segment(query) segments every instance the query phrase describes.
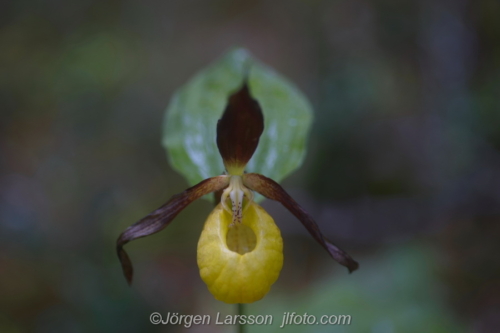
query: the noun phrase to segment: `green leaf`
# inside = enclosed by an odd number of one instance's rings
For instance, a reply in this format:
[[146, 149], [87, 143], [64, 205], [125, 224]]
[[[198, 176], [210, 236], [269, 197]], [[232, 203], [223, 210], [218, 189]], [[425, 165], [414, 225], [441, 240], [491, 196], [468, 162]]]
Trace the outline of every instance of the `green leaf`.
[[265, 127], [255, 154], [248, 163], [246, 171], [262, 174], [279, 182], [301, 165], [306, 151], [306, 141], [312, 118], [312, 108], [306, 97], [292, 84], [272, 69], [256, 60], [244, 49], [234, 49], [212, 65], [198, 74], [174, 94], [166, 112], [162, 142], [167, 151], [171, 165], [188, 179], [189, 185], [194, 185], [204, 179], [224, 173], [223, 162], [216, 145], [216, 125], [224, 110], [229, 96], [240, 87], [249, 68], [249, 83], [251, 94], [259, 102], [264, 114]]

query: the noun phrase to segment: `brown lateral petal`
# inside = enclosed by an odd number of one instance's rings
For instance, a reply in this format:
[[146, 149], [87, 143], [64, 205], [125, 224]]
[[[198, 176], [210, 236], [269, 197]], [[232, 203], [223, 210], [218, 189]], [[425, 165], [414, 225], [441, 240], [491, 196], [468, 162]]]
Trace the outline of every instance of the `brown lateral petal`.
[[345, 252], [327, 240], [322, 234], [318, 226], [311, 216], [277, 183], [271, 179], [259, 174], [251, 173], [243, 175], [243, 181], [244, 185], [268, 198], [279, 202], [285, 206], [289, 211], [299, 219], [309, 232], [329, 253], [336, 261], [348, 268], [350, 273], [358, 268], [359, 264], [354, 260]]
[[224, 161], [224, 164], [229, 173], [233, 170], [237, 173], [242, 174], [245, 166], [252, 156], [255, 151], [264, 128], [264, 123], [262, 111], [257, 101], [252, 98], [247, 82], [245, 82], [240, 90], [229, 97], [229, 101], [223, 114], [217, 125], [217, 145], [220, 153]]
[[228, 186], [229, 182], [229, 176], [223, 175], [207, 179], [188, 189], [181, 193], [175, 195], [166, 203], [159, 208], [126, 229], [119, 237], [117, 241], [117, 253], [121, 263], [124, 274], [129, 284], [131, 284], [133, 275], [133, 269], [131, 261], [127, 253], [123, 250], [123, 246], [129, 242], [138, 238], [144, 237], [158, 232], [165, 228], [176, 216], [180, 212], [188, 205], [195, 200], [206, 194], [222, 189]]

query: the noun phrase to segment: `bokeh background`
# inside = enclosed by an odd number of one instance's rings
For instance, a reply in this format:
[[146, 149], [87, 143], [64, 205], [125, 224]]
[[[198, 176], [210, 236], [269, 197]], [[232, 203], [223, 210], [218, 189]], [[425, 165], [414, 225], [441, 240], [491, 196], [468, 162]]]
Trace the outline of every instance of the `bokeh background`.
[[[115, 254], [115, 240], [121, 231], [188, 186], [184, 179], [171, 169], [160, 143], [162, 118], [173, 91], [233, 46], [242, 46], [296, 84], [309, 97], [316, 111], [305, 165], [282, 185], [311, 212], [327, 235], [360, 262], [360, 269], [350, 275], [308, 236], [301, 224], [278, 204], [263, 202], [284, 234], [285, 265], [281, 276], [265, 299], [248, 306], [247, 313], [275, 315], [275, 326], [248, 327], [249, 332], [500, 332], [500, 2], [493, 0], [421, 0], [417, 1], [365, 0], [216, 1], [22, 0], [1, 2], [0, 20], [0, 332], [183, 332], [184, 327], [149, 324], [150, 312], [192, 314], [233, 314], [236, 308], [214, 300], [199, 277], [196, 264], [196, 243], [211, 205], [207, 200], [193, 203], [162, 233], [126, 245], [137, 270], [133, 288], [127, 287]], [[279, 330], [283, 312], [352, 315], [351, 326], [291, 326]], [[235, 326], [192, 326], [193, 332], [233, 332]]]

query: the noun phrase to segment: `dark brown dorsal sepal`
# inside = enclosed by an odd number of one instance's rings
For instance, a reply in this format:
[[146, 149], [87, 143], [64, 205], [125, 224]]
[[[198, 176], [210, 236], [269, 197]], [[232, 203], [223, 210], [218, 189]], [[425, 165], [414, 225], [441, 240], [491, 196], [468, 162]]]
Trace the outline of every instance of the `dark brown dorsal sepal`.
[[217, 145], [224, 162], [225, 167], [229, 174], [235, 175], [239, 175], [243, 174], [244, 168], [256, 150], [259, 140], [264, 128], [264, 121], [262, 111], [258, 103], [251, 95], [248, 83], [245, 79], [242, 87], [229, 97], [228, 103], [222, 116], [217, 123]]

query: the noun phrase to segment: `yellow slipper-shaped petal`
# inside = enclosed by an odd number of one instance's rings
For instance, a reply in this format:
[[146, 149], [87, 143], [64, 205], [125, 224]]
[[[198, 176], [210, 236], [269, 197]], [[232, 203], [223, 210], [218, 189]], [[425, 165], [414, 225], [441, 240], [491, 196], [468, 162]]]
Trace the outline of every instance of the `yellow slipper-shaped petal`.
[[232, 225], [232, 215], [219, 204], [208, 217], [198, 243], [198, 250], [197, 259], [201, 277], [216, 299], [228, 303], [249, 303], [257, 301], [267, 294], [272, 284], [277, 280], [283, 264], [283, 244], [280, 231], [269, 214], [261, 207], [254, 202], [250, 202], [248, 207], [243, 214], [242, 222]]

